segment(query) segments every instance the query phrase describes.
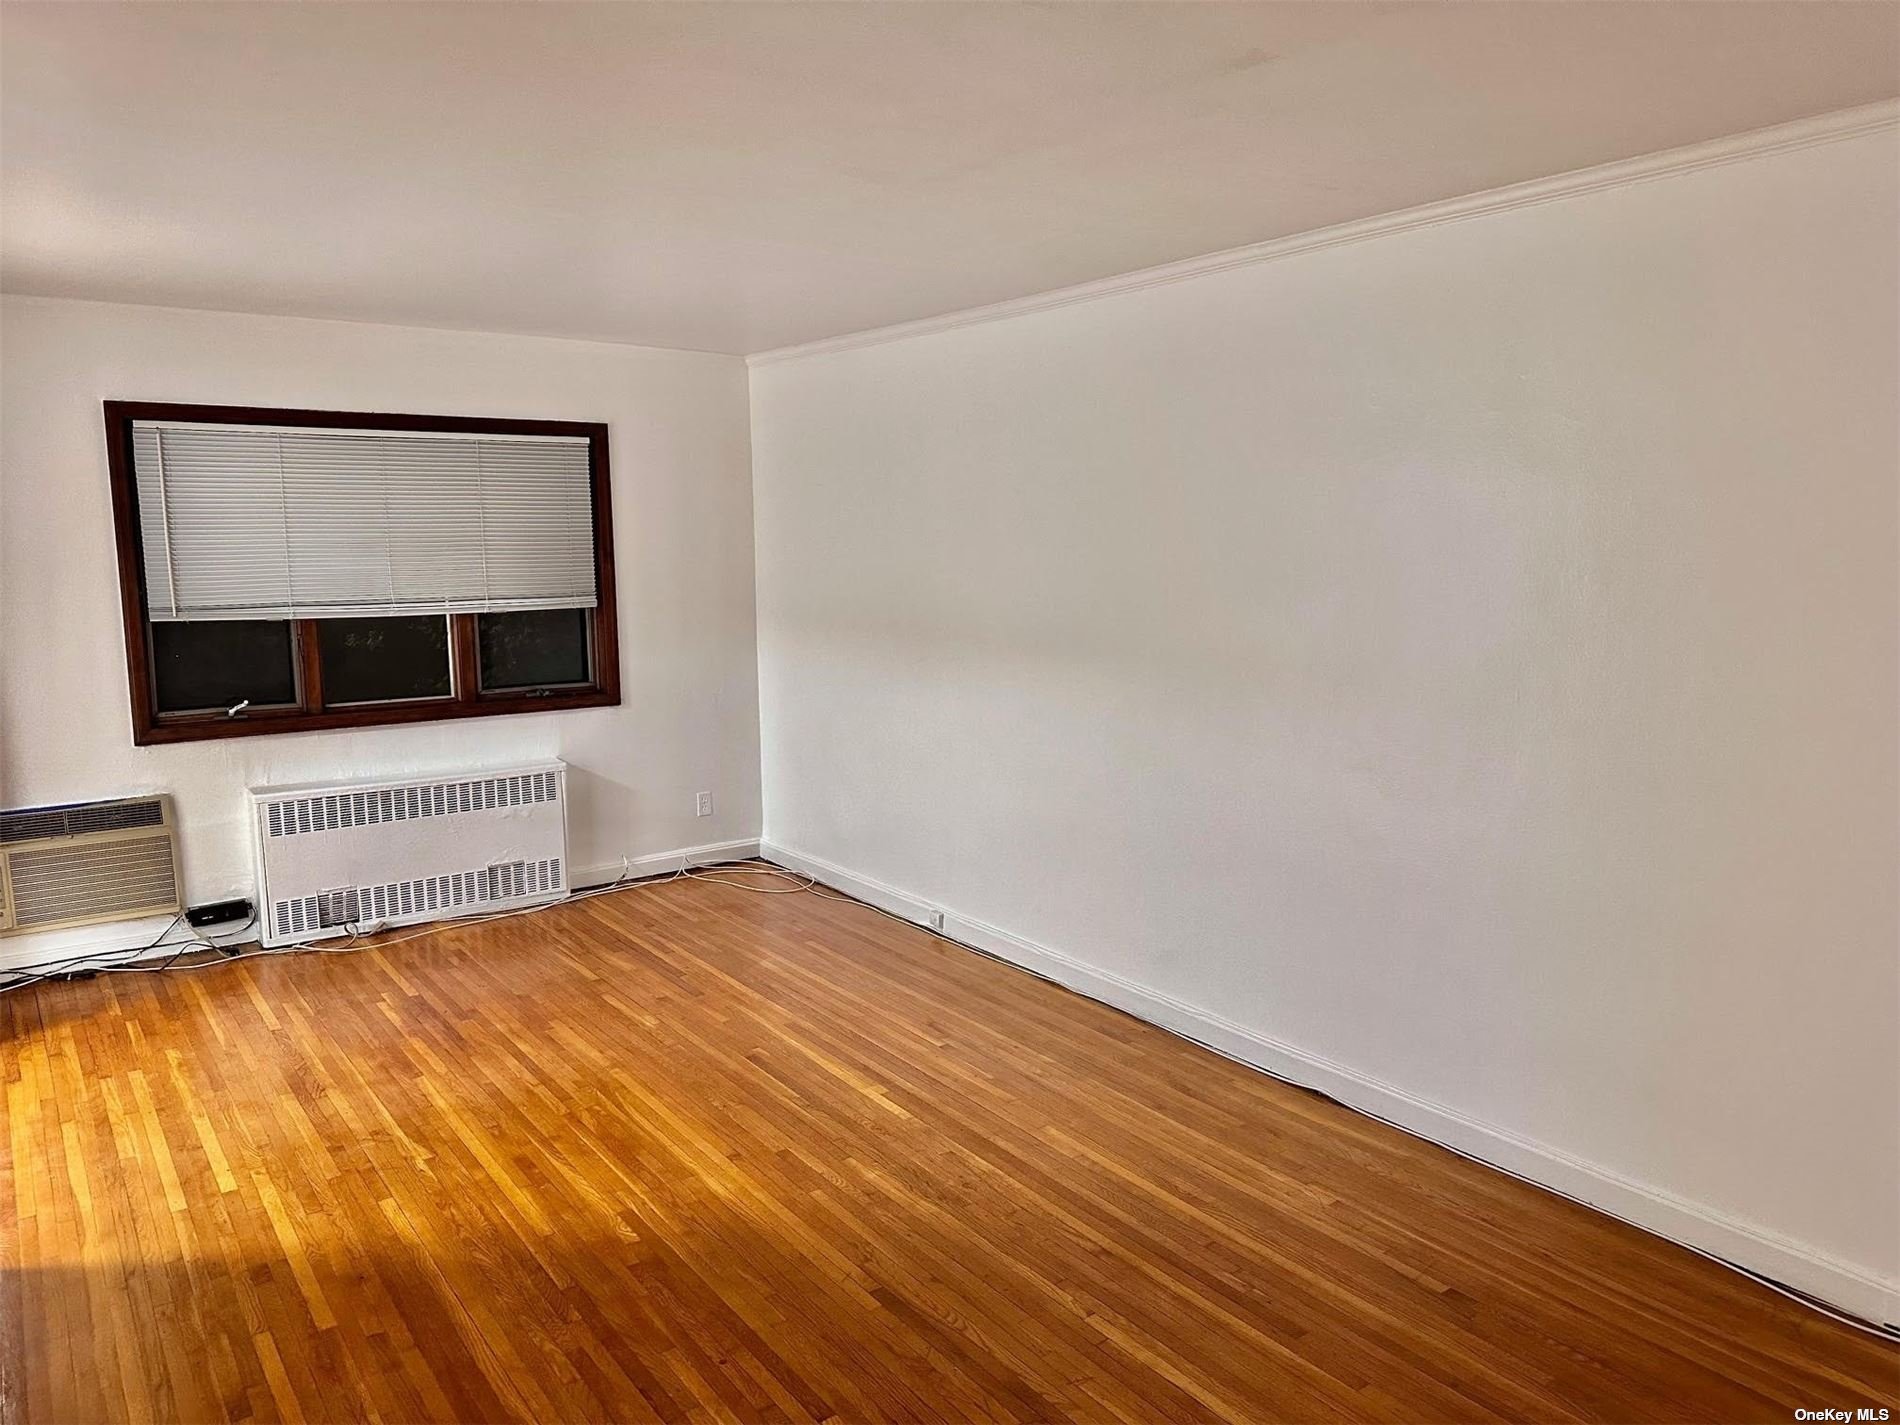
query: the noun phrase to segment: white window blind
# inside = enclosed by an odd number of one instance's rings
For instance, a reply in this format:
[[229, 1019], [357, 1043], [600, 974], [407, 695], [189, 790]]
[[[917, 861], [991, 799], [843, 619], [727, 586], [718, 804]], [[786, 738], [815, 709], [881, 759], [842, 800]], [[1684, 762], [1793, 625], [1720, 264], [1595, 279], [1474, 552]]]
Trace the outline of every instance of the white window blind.
[[582, 437], [499, 436], [134, 422], [134, 464], [149, 613], [154, 621], [305, 618], [594, 607], [596, 600], [589, 446]]

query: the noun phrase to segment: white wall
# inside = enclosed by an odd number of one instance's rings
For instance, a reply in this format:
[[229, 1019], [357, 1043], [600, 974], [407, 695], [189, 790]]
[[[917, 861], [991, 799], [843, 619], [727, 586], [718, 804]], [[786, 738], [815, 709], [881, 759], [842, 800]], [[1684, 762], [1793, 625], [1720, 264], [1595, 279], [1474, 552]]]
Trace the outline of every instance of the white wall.
[[1896, 952], [1896, 427], [1896, 140], [1889, 130], [893, 343], [755, 365], [752, 380], [767, 842], [941, 907], [1004, 950], [1263, 1059], [1327, 1066], [1333, 1085], [1540, 1173], [1874, 1311], [1900, 1271], [1900, 956]]
[[[192, 900], [249, 892], [252, 882], [243, 791], [252, 784], [487, 765], [556, 754], [571, 763], [570, 856], [579, 873], [618, 874], [622, 859], [759, 834], [756, 667], [746, 371], [738, 359], [603, 344], [10, 297], [0, 309], [0, 805], [33, 804], [164, 788], [174, 794], [184, 830], [181, 855]], [[131, 738], [100, 403], [105, 398], [595, 420], [610, 423], [623, 695], [622, 706], [335, 733], [303, 733], [137, 749]], [[714, 792], [714, 816], [695, 817], [694, 794]], [[44, 936], [0, 942], [16, 960]]]

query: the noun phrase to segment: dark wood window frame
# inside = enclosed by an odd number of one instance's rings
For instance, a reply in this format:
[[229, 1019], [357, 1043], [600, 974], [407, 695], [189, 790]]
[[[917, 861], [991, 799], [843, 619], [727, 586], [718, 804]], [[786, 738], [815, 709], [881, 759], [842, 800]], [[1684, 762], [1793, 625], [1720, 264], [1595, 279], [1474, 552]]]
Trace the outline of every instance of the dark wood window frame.
[[[618, 705], [620, 700], [608, 437], [605, 423], [332, 411], [105, 400], [104, 419], [116, 543], [134, 743], [140, 746], [222, 738], [368, 727], [430, 721]], [[221, 712], [162, 713], [157, 709], [132, 445], [133, 423], [154, 420], [468, 434], [584, 437], [588, 441], [597, 603], [590, 621], [592, 682], [586, 686], [483, 693], [480, 688], [476, 614], [448, 614], [452, 691], [450, 697], [332, 707], [324, 704], [316, 620], [290, 620], [297, 679], [297, 706], [248, 709], [234, 717]]]

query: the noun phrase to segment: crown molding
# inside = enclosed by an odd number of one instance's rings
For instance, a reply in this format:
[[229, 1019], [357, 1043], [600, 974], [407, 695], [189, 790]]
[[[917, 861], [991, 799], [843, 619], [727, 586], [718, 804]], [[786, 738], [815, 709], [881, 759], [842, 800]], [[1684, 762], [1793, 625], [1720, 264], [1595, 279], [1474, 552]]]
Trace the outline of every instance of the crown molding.
[[1687, 146], [1564, 173], [986, 305], [755, 353], [746, 358], [751, 367], [858, 349], [1039, 312], [1164, 285], [1334, 247], [1604, 191], [1753, 158], [1787, 152], [1900, 127], [1900, 99], [1891, 99]]

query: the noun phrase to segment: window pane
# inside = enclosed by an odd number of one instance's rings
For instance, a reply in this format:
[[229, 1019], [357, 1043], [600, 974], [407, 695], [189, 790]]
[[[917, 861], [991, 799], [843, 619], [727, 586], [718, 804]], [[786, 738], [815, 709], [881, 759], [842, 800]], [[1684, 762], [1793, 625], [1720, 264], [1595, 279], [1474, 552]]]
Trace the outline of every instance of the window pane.
[[246, 699], [255, 707], [291, 705], [297, 701], [292, 626], [286, 621], [231, 621], [162, 622], [150, 625], [157, 710], [162, 713], [227, 709]]
[[321, 661], [323, 702], [327, 705], [425, 698], [446, 698], [452, 693], [447, 618], [441, 615], [322, 619], [317, 624]]
[[584, 608], [479, 614], [477, 618], [482, 688], [486, 691], [590, 684], [590, 614]]

